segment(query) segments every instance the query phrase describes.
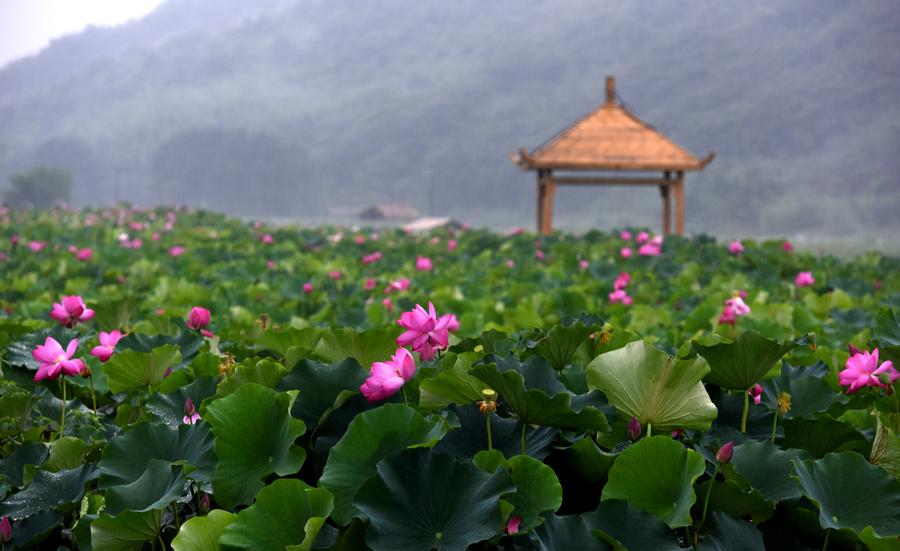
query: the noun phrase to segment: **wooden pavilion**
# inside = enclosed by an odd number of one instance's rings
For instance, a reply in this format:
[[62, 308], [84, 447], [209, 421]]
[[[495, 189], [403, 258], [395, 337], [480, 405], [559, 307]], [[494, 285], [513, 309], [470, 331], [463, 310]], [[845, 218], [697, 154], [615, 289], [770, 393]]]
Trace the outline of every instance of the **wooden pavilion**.
[[[524, 170], [537, 170], [537, 230], [543, 234], [551, 233], [553, 222], [553, 201], [557, 185], [632, 185], [658, 186], [663, 202], [663, 234], [671, 234], [671, 195], [675, 202], [675, 232], [681, 236], [684, 232], [684, 172], [701, 170], [714, 159], [714, 152], [701, 160], [628, 111], [617, 99], [614, 77], [606, 77], [606, 102], [531, 152], [521, 149], [510, 158]], [[568, 171], [582, 174], [556, 175], [553, 171]], [[590, 174], [599, 172], [614, 172], [614, 175]], [[645, 174], [662, 172], [660, 176]]]

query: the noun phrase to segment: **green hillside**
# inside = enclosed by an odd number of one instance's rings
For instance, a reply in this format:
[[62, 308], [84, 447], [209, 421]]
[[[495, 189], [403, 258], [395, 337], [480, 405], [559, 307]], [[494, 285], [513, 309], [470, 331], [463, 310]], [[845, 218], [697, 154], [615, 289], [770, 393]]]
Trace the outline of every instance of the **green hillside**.
[[[815, 233], [861, 235], [898, 230], [900, 110], [896, 100], [900, 91], [900, 10], [894, 2], [803, 1], [781, 4], [662, 1], [630, 4], [577, 0], [529, 5], [508, 1], [335, 3], [322, 0], [264, 2], [250, 11], [239, 2], [170, 0], [148, 18], [114, 29], [96, 29], [59, 41], [39, 55], [0, 70], [0, 176], [6, 181], [9, 174], [41, 162], [68, 166], [75, 172], [75, 199], [78, 204], [110, 203], [122, 198], [140, 203], [185, 202], [239, 214], [322, 218], [339, 206], [362, 206], [377, 201], [408, 202], [424, 212], [453, 215], [477, 224], [529, 226], [533, 218], [533, 175], [520, 172], [505, 156], [519, 146], [533, 147], [602, 101], [603, 76], [616, 74], [621, 96], [640, 116], [700, 156], [715, 148], [718, 159], [702, 174], [688, 177], [688, 230], [730, 234]], [[558, 195], [560, 224], [570, 227], [655, 224], [659, 208], [657, 196], [644, 190], [565, 190]]]

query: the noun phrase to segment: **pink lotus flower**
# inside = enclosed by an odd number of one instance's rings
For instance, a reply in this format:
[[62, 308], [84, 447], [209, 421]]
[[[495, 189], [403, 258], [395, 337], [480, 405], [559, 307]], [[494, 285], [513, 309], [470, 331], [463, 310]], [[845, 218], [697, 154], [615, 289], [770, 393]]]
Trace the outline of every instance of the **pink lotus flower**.
[[589, 266], [589, 262], [585, 259], [581, 259], [580, 261], [579, 259], [579, 269], [582, 271], [586, 270]]
[[733, 325], [735, 324], [736, 320], [734, 313], [733, 307], [729, 305], [726, 305], [718, 321], [718, 325], [724, 325], [728, 324]]
[[630, 282], [630, 274], [627, 272], [621, 272], [617, 277], [614, 282], [614, 290], [622, 290], [626, 288]]
[[629, 422], [627, 428], [627, 432], [629, 437], [633, 442], [640, 438], [642, 432], [642, 428], [640, 423], [638, 419], [634, 416], [632, 416]]
[[783, 250], [788, 253], [793, 252], [794, 248], [794, 247], [790, 241], [785, 240], [783, 244]]
[[373, 278], [367, 278], [365, 281], [363, 288], [367, 291], [370, 291], [374, 289], [376, 285], [376, 280]]
[[734, 254], [738, 254], [743, 253], [745, 249], [743, 245], [740, 240], [737, 240], [732, 242], [728, 245], [728, 249], [729, 253]]
[[544, 252], [540, 249], [536, 249], [535, 252], [535, 258], [538, 260], [544, 260], [545, 256]]
[[449, 239], [451, 240], [448, 240], [447, 245], [448, 251], [452, 252], [456, 250], [458, 245], [458, 244], [457, 240], [453, 239]]
[[411, 282], [409, 278], [400, 278], [400, 279], [392, 281], [387, 286], [384, 291], [385, 294], [389, 294], [393, 292], [400, 292], [404, 291], [410, 287]]
[[29, 249], [34, 252], [38, 252], [47, 247], [47, 243], [43, 241], [29, 241]]
[[511, 237], [520, 235], [524, 233], [524, 228], [522, 227], [514, 227], [506, 232], [504, 235], [507, 237]]
[[151, 240], [155, 242], [159, 241], [161, 238], [161, 236], [159, 232], [153, 232], [151, 236]]
[[341, 277], [341, 271], [337, 270], [329, 271], [328, 275], [330, 278], [336, 281], [340, 279]]
[[19, 236], [14, 234], [10, 238], [10, 243], [13, 248], [14, 248], [19, 244], [20, 240]]
[[750, 308], [743, 300], [739, 293], [738, 295], [731, 298], [725, 301], [725, 304], [732, 307], [735, 316], [740, 317], [745, 315], [751, 312]]
[[274, 242], [274, 238], [269, 234], [263, 234], [260, 238], [260, 242], [263, 244], [268, 245], [272, 244]]
[[393, 309], [393, 303], [391, 299], [389, 298], [385, 298], [381, 301], [383, 305], [387, 311], [392, 311]]
[[622, 258], [626, 258], [626, 259], [631, 257], [633, 253], [631, 248], [629, 247], [624, 247], [620, 249], [620, 255]]
[[722, 464], [726, 464], [730, 462], [732, 458], [734, 445], [733, 441], [729, 441], [721, 447], [717, 452], [715, 456], [718, 462]]
[[192, 425], [198, 422], [201, 418], [200, 414], [197, 411], [190, 397], [188, 397], [185, 402], [184, 407], [185, 416], [183, 418], [183, 423], [188, 425]]
[[638, 249], [638, 254], [642, 256], [659, 256], [661, 253], [661, 248], [658, 243], [650, 242], [646, 242]]
[[12, 527], [8, 516], [4, 516], [0, 521], [0, 544], [4, 544], [10, 542], [12, 538]]
[[308, 282], [303, 284], [303, 292], [306, 294], [310, 294], [313, 292], [314, 288], [312, 284], [313, 283]]
[[507, 261], [506, 259], [506, 264], [507, 268], [512, 268], [516, 265], [515, 264], [514, 260], [510, 259], [508, 259]]
[[88, 261], [92, 258], [93, 254], [93, 250], [90, 248], [85, 248], [77, 251], [76, 256], [77, 260], [82, 261]]
[[878, 364], [879, 351], [876, 347], [871, 353], [864, 351], [849, 357], [845, 364], [845, 369], [839, 373], [839, 385], [848, 386], [847, 392], [852, 393], [865, 386], [872, 386], [886, 388], [898, 378], [900, 374], [893, 366], [892, 361], [888, 361]]
[[638, 233], [636, 237], [636, 241], [638, 244], [642, 244], [649, 240], [649, 235], [647, 232], [643, 231]]
[[761, 397], [763, 393], [763, 387], [759, 384], [755, 384], [752, 388], [747, 391], [748, 395], [753, 398], [755, 405], [761, 405]]
[[87, 308], [81, 296], [63, 296], [60, 303], [54, 303], [50, 312], [50, 317], [56, 320], [61, 324], [70, 328], [79, 322], [86, 322], [93, 318], [94, 314], [94, 310]]
[[624, 289], [620, 289], [609, 293], [609, 299], [612, 304], [620, 303], [627, 306], [633, 304], [633, 298], [627, 294], [627, 293]]
[[96, 346], [90, 351], [90, 355], [97, 357], [102, 362], [106, 362], [113, 353], [118, 342], [124, 335], [119, 330], [115, 330], [109, 333], [100, 331], [98, 339], [100, 344]]
[[271, 270], [275, 270], [277, 265], [275, 261], [271, 259], [269, 259], [266, 264], [268, 269]]
[[397, 338], [397, 345], [402, 347], [411, 345], [414, 351], [418, 352], [421, 359], [426, 361], [434, 358], [437, 350], [443, 349], [448, 346], [449, 331], [458, 330], [459, 324], [454, 314], [446, 314], [438, 318], [433, 304], [429, 302], [428, 312], [418, 304], [412, 311], [402, 313], [397, 323], [407, 330]]
[[193, 330], [200, 330], [205, 328], [210, 322], [211, 318], [210, 311], [204, 307], [195, 306], [190, 310], [187, 322], [188, 327]]
[[394, 394], [408, 381], [415, 375], [416, 369], [415, 362], [410, 352], [404, 348], [398, 348], [389, 362], [376, 362], [371, 365], [369, 378], [361, 385], [360, 390], [370, 402], [374, 402], [386, 399]]
[[35, 382], [45, 379], [55, 380], [60, 374], [72, 376], [79, 375], [87, 368], [81, 359], [72, 359], [78, 345], [78, 340], [74, 339], [69, 342], [65, 350], [61, 346], [56, 340], [48, 336], [43, 345], [38, 345], [32, 352], [32, 357], [40, 363], [39, 368], [34, 378]]
[[431, 271], [433, 266], [430, 258], [421, 256], [418, 256], [416, 262], [416, 269], [419, 271]]
[[630, 231], [626, 230], [624, 230], [620, 232], [619, 236], [622, 240], [629, 241], [632, 239], [632, 235]]
[[378, 261], [383, 258], [382, 252], [377, 251], [367, 255], [362, 256], [362, 261], [363, 265], [368, 265]]
[[519, 532], [521, 521], [521, 516], [515, 515], [509, 518], [506, 528], [508, 534], [515, 534]]
[[185, 247], [178, 245], [180, 246], [174, 246], [169, 249], [169, 252], [170, 256], [174, 257], [178, 257], [184, 254], [186, 251]]
[[366, 239], [364, 235], [356, 235], [354, 238], [354, 243], [358, 245], [362, 245], [366, 243]]
[[795, 278], [795, 285], [798, 287], [808, 286], [812, 286], [816, 281], [811, 272], [807, 271], [802, 271], [804, 272], [799, 272]]

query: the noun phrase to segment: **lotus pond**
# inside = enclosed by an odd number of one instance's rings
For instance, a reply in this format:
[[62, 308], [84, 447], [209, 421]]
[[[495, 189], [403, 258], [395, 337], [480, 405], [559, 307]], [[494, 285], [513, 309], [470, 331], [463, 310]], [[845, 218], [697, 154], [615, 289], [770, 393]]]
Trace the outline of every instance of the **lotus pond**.
[[392, 229], [266, 227], [202, 211], [121, 209], [0, 213], [0, 540], [5, 549], [162, 550], [453, 550], [900, 549], [900, 400], [895, 392], [900, 358], [900, 260], [870, 251], [850, 261], [802, 253], [783, 241], [719, 243], [706, 236], [656, 238], [638, 230], [538, 236], [517, 230], [506, 234], [460, 228], [415, 235]]

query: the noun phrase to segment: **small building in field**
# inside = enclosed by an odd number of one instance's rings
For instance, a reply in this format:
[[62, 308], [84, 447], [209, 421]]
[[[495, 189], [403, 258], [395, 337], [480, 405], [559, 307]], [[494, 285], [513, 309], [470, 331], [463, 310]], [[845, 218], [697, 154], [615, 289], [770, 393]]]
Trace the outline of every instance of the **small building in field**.
[[684, 172], [701, 170], [714, 159], [713, 151], [701, 160], [626, 109], [616, 94], [614, 77], [606, 77], [606, 102], [530, 152], [522, 148], [509, 158], [524, 170], [535, 170], [537, 175], [537, 232], [548, 235], [553, 229], [553, 201], [557, 185], [604, 185], [649, 186], [658, 187], [663, 202], [662, 223], [664, 235], [671, 233], [671, 206], [670, 197], [674, 195], [675, 209], [675, 232], [681, 236], [684, 232]]
[[419, 217], [419, 213], [414, 207], [404, 204], [376, 204], [363, 209], [359, 214], [360, 218], [367, 221], [406, 221], [413, 220]]

